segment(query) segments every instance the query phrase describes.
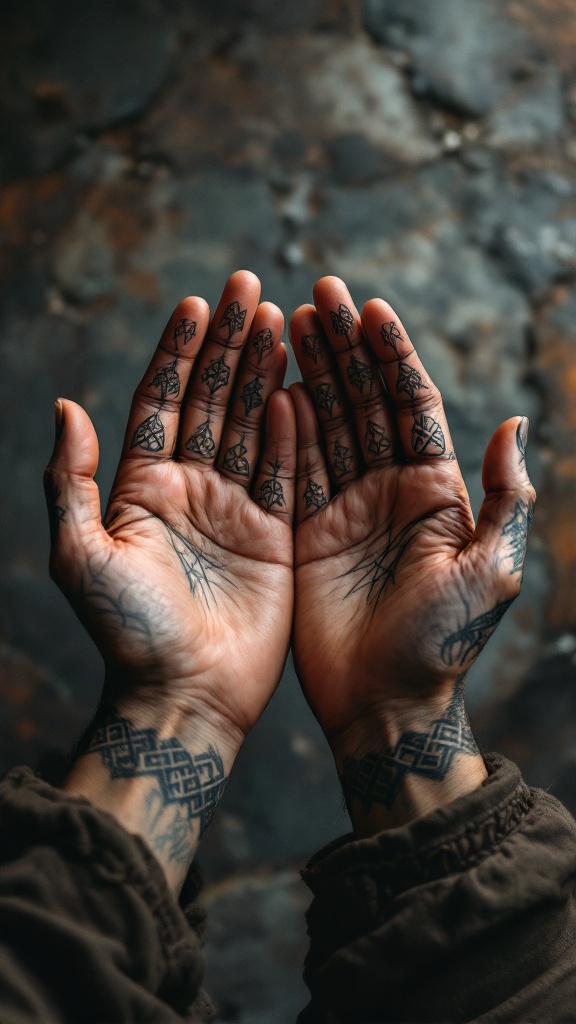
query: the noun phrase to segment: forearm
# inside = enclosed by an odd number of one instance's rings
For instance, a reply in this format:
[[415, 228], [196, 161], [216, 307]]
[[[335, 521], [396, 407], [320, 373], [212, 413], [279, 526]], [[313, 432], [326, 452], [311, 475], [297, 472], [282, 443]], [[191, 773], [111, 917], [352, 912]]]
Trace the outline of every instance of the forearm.
[[464, 703], [463, 680], [456, 681], [451, 696], [416, 703], [399, 700], [391, 702], [354, 723], [346, 733], [333, 739], [331, 744], [347, 805], [356, 835], [360, 838], [403, 825], [475, 790], [487, 777], [485, 765], [470, 728]]
[[86, 798], [96, 807], [114, 816], [127, 831], [140, 836], [155, 855], [164, 870], [168, 883], [176, 892], [180, 890], [203, 834], [223, 793], [238, 747], [235, 742], [194, 716], [184, 715], [162, 703], [145, 705], [123, 699], [98, 714], [83, 739], [79, 754], [61, 787], [69, 794]]

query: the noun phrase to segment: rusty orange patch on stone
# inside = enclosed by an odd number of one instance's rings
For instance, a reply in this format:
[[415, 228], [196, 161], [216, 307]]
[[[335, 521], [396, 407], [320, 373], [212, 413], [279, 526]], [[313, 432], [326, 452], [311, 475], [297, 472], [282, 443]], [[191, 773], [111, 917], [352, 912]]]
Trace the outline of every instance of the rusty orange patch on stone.
[[509, 11], [518, 22], [526, 27], [533, 37], [554, 55], [555, 63], [565, 70], [572, 70], [574, 65], [574, 52], [576, 48], [576, 10], [574, 0], [520, 0], [509, 0]]

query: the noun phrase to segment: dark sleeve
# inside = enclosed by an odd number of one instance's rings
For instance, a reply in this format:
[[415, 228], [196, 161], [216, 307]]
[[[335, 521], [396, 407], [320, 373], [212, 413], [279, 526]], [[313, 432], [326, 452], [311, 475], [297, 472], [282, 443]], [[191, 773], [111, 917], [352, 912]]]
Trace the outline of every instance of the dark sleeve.
[[303, 877], [315, 896], [308, 914], [310, 949], [305, 966], [305, 978], [313, 999], [299, 1017], [300, 1024], [350, 1022], [481, 1022], [572, 1021], [576, 1019], [576, 821], [553, 796], [525, 785], [516, 766], [499, 755], [486, 756], [489, 777], [479, 790], [407, 825], [358, 842], [349, 835], [321, 852], [308, 865]]
[[[204, 968], [200, 951], [203, 925], [202, 914], [192, 907], [189, 924], [169, 891], [160, 867], [142, 841], [124, 831], [113, 819], [82, 799], [72, 798], [36, 778], [27, 767], [11, 770], [0, 783], [0, 1019], [3, 1024], [31, 1024], [151, 1022], [161, 1024], [184, 1021], [205, 1022], [213, 1019], [212, 1008], [200, 988]], [[191, 880], [196, 895], [201, 883]]]

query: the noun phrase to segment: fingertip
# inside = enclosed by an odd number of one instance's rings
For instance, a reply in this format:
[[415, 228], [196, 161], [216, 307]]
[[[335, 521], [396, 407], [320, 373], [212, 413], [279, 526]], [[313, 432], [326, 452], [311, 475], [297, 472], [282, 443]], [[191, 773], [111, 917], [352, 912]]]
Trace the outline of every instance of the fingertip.
[[289, 324], [290, 332], [303, 317], [316, 316], [316, 310], [315, 306], [309, 303], [306, 303], [299, 306], [292, 314], [290, 318]]
[[331, 291], [336, 288], [339, 289], [347, 287], [344, 281], [336, 275], [327, 275], [317, 280], [313, 288], [313, 295], [316, 302], [317, 295], [321, 296], [326, 292]]
[[482, 480], [485, 493], [517, 488], [519, 484], [524, 485], [528, 479], [526, 463], [526, 449], [529, 421], [527, 416], [514, 416], [503, 422], [495, 431], [487, 447], [483, 465]]
[[257, 275], [252, 271], [243, 269], [239, 269], [232, 273], [229, 278], [227, 284], [236, 288], [240, 288], [260, 293], [261, 289], [261, 282]]

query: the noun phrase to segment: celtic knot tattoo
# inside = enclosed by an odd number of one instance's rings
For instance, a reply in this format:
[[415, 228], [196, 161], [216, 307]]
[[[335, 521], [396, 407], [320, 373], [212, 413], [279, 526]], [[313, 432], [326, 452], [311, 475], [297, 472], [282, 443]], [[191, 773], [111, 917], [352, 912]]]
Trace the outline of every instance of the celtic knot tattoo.
[[265, 352], [272, 348], [273, 342], [272, 332], [269, 328], [265, 328], [256, 334], [252, 340], [252, 344], [257, 356], [258, 365], [260, 365], [263, 356]]
[[215, 600], [214, 587], [221, 588], [223, 579], [228, 583], [231, 581], [224, 575], [224, 566], [208, 556], [172, 526], [164, 521], [164, 525], [168, 533], [170, 542], [178, 558], [187, 580], [190, 591], [193, 596], [202, 596], [207, 603], [211, 596]]
[[394, 351], [397, 357], [399, 355], [398, 350], [398, 342], [402, 340], [402, 337], [400, 332], [394, 321], [381, 324], [381, 335], [384, 341], [385, 345], [390, 346]]
[[197, 322], [183, 317], [176, 326], [173, 333], [173, 338], [176, 350], [178, 350], [178, 345], [179, 339], [182, 339], [184, 345], [188, 344], [191, 339], [196, 335]]
[[189, 754], [176, 737], [160, 738], [154, 728], [136, 728], [130, 720], [121, 716], [113, 709], [110, 716], [96, 728], [87, 747], [87, 753], [99, 753], [111, 779], [150, 777], [157, 782], [164, 806], [172, 804], [182, 809], [189, 823], [198, 820], [200, 835], [204, 832], [224, 791], [227, 779], [224, 773], [223, 760], [211, 744], [206, 751], [198, 754]]
[[307, 509], [313, 507], [317, 510], [327, 503], [327, 499], [324, 493], [322, 486], [309, 478], [303, 495], [305, 500], [305, 508]]
[[533, 501], [526, 503], [520, 498], [515, 504], [512, 516], [505, 524], [502, 530], [502, 536], [506, 538], [510, 549], [510, 555], [512, 559], [512, 567], [510, 571], [510, 575], [523, 571], [526, 550], [527, 536], [532, 522], [535, 506]]
[[463, 681], [457, 681], [451, 702], [444, 715], [432, 721], [428, 732], [405, 731], [393, 746], [389, 744], [378, 751], [370, 751], [359, 759], [349, 756], [344, 759], [342, 785], [347, 802], [358, 801], [364, 812], [368, 813], [373, 804], [378, 804], [391, 808], [407, 775], [413, 775], [437, 781], [443, 780], [449, 772], [455, 757], [459, 754], [474, 756], [478, 755], [478, 749], [469, 725], [464, 707], [463, 692]]
[[206, 366], [201, 375], [201, 381], [207, 384], [211, 395], [224, 386], [228, 385], [231, 369], [225, 361], [223, 356], [214, 360]]
[[396, 387], [397, 392], [406, 392], [412, 400], [418, 390], [429, 390], [429, 386], [424, 383], [421, 374], [414, 368], [405, 363], [399, 362], [399, 372]]
[[260, 376], [256, 376], [249, 382], [247, 382], [243, 389], [240, 397], [244, 405], [246, 416], [248, 416], [252, 410], [262, 405], [262, 399], [261, 394], [263, 386], [263, 382], [264, 378]]
[[419, 455], [425, 455], [429, 457], [440, 457], [445, 453], [446, 447], [444, 435], [440, 424], [431, 417], [425, 414], [420, 414], [414, 421], [411, 433], [411, 441], [414, 452]]
[[309, 334], [302, 337], [301, 342], [301, 347], [303, 354], [312, 359], [315, 365], [322, 352], [320, 338], [315, 334]]
[[158, 388], [160, 392], [160, 397], [163, 402], [168, 395], [173, 395], [178, 396], [180, 389], [180, 379], [176, 369], [177, 361], [176, 358], [174, 361], [158, 368], [149, 386]]
[[246, 309], [242, 310], [238, 301], [234, 301], [226, 307], [219, 325], [220, 329], [227, 329], [228, 333], [227, 341], [230, 341], [234, 334], [242, 331], [244, 327], [247, 311]]
[[466, 614], [466, 622], [463, 626], [445, 638], [441, 646], [441, 656], [444, 663], [450, 666], [457, 664], [463, 666], [470, 657], [475, 657], [480, 653], [514, 599], [499, 603], [492, 609], [470, 620], [468, 604], [465, 604]]
[[185, 449], [204, 458], [211, 458], [215, 451], [215, 444], [211, 430], [209, 417], [205, 421], [200, 424], [185, 444]]
[[332, 411], [334, 404], [340, 405], [340, 403], [336, 393], [332, 388], [330, 383], [322, 383], [316, 386], [316, 395], [318, 406], [326, 411], [329, 417], [332, 418]]
[[368, 419], [365, 437], [365, 445], [368, 452], [376, 457], [386, 453], [391, 449], [391, 442], [384, 430], [373, 421]]
[[353, 356], [351, 356], [347, 369], [348, 378], [351, 384], [355, 386], [362, 395], [365, 383], [370, 385], [369, 392], [371, 389], [371, 384], [373, 377], [373, 373], [371, 367]]
[[245, 435], [242, 435], [239, 442], [228, 449], [223, 460], [223, 465], [232, 472], [242, 476], [249, 477], [250, 468], [248, 460], [245, 457], [248, 451], [244, 443]]
[[131, 449], [139, 447], [147, 451], [156, 452], [164, 450], [165, 439], [164, 428], [158, 413], [154, 413], [140, 424], [135, 431], [130, 445]]
[[333, 311], [330, 312], [330, 318], [332, 329], [335, 334], [343, 334], [349, 341], [349, 335], [354, 326], [354, 318], [348, 307], [340, 302], [337, 312]]
[[405, 552], [418, 533], [420, 524], [427, 519], [429, 515], [423, 515], [410, 522], [400, 530], [396, 529], [395, 523], [392, 519], [381, 535], [382, 549], [375, 555], [371, 555], [361, 560], [337, 579], [356, 579], [344, 596], [348, 597], [363, 590], [366, 592], [366, 604], [372, 603], [376, 606], [389, 586], [394, 586], [399, 564]]
[[269, 512], [273, 506], [277, 505], [279, 506], [286, 505], [282, 484], [277, 478], [279, 472], [283, 465], [277, 460], [267, 462], [273, 473], [272, 478], [265, 481], [261, 485], [259, 498], [265, 505]]

